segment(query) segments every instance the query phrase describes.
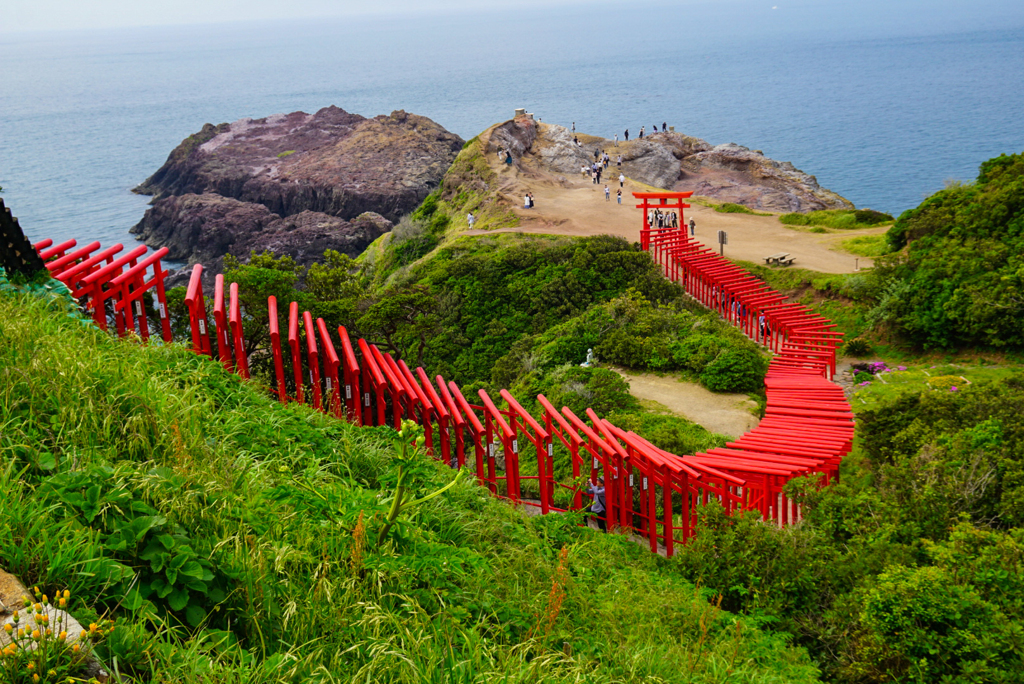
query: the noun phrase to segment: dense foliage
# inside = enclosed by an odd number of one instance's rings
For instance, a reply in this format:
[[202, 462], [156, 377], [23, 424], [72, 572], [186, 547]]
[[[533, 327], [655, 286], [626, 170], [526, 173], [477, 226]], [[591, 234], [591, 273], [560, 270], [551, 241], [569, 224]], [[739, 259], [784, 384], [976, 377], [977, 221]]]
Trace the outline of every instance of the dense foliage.
[[3, 567], [45, 592], [70, 589], [69, 610], [87, 625], [103, 613], [117, 621], [100, 654], [138, 682], [380, 682], [812, 682], [817, 674], [804, 652], [709, 603], [710, 593], [680, 578], [665, 561], [625, 538], [578, 527], [579, 516], [527, 517], [411, 447], [415, 435], [382, 428], [358, 429], [299, 405], [280, 406], [257, 386], [182, 348], [122, 341], [36, 301], [0, 293], [0, 544]]
[[494, 363], [491, 378], [496, 386], [513, 386], [529, 382], [528, 377], [540, 375], [558, 365], [579, 363], [591, 348], [600, 361], [639, 370], [664, 371], [681, 371], [713, 391], [753, 392], [763, 388], [763, 377], [767, 369], [767, 358], [760, 353], [756, 345], [718, 316], [680, 299], [667, 304], [652, 303], [632, 288], [610, 302], [592, 306], [585, 312], [536, 335], [520, 338], [508, 353]]
[[955, 184], [926, 199], [919, 207], [903, 213], [888, 234], [891, 248], [903, 250], [878, 267], [881, 284], [874, 319], [889, 325], [908, 340], [925, 348], [950, 348], [972, 346], [1020, 349], [1024, 344], [1024, 222], [1024, 154], [998, 156], [982, 164], [976, 183], [964, 185]]
[[858, 416], [859, 450], [844, 470], [845, 481], [821, 489], [812, 482], [791, 482], [789, 489], [803, 505], [803, 524], [782, 530], [765, 525], [754, 514], [734, 521], [711, 509], [703, 516], [695, 542], [683, 549], [678, 561], [685, 576], [722, 592], [724, 608], [748, 613], [793, 635], [815, 655], [829, 679], [844, 682], [1015, 682], [1024, 666], [1024, 501], [1024, 421], [1017, 408], [1024, 404], [1024, 376], [1002, 382], [971, 385], [954, 392], [947, 389], [907, 393]]

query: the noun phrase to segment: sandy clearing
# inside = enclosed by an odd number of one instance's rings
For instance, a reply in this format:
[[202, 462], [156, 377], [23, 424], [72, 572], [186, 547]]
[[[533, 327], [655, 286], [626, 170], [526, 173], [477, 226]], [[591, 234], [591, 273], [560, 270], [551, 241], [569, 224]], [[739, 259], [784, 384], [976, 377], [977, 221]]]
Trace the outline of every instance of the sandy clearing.
[[[466, 236], [495, 232], [581, 236], [613, 234], [638, 242], [643, 216], [630, 192], [653, 190], [649, 186], [625, 179], [622, 204], [616, 203], [616, 192], [619, 188], [618, 174], [613, 160], [598, 186], [580, 173], [567, 176], [552, 173], [540, 166], [538, 158], [527, 154], [520, 169], [500, 164], [494, 155], [488, 155], [488, 161], [499, 176], [499, 185], [503, 195], [513, 202], [521, 226], [494, 231], [466, 231]], [[818, 234], [790, 228], [780, 223], [776, 216], [719, 213], [708, 207], [695, 204], [686, 213], [686, 222], [692, 217], [696, 224], [696, 239], [704, 245], [717, 249], [717, 230], [725, 230], [729, 237], [723, 253], [727, 258], [762, 263], [765, 256], [788, 251], [795, 259], [795, 266], [826, 273], [850, 273], [873, 264], [873, 259], [853, 255], [838, 248], [840, 242], [852, 237], [886, 232], [886, 227]], [[535, 209], [523, 209], [523, 196], [528, 190], [534, 194]], [[609, 154], [614, 158], [614, 141], [606, 141]], [[606, 201], [603, 189], [607, 183], [611, 199]]]
[[757, 426], [758, 420], [750, 411], [756, 408], [756, 403], [743, 394], [714, 393], [696, 384], [682, 381], [670, 375], [660, 376], [652, 374], [631, 372], [620, 368], [610, 367], [629, 382], [631, 394], [639, 399], [657, 402], [671, 412], [701, 425], [711, 432], [735, 438]]

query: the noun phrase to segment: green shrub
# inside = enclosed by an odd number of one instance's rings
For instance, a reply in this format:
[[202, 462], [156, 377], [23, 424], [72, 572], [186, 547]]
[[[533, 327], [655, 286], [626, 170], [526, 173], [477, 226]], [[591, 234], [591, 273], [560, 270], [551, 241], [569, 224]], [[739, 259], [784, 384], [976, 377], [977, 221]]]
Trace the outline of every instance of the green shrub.
[[949, 187], [924, 200], [919, 206], [902, 214], [887, 234], [889, 248], [898, 252], [875, 263], [883, 293], [871, 315], [872, 320], [917, 347], [951, 349], [969, 346], [1005, 349], [1024, 349], [1024, 311], [1019, 302], [1024, 282], [1021, 255], [1024, 251], [1024, 154], [1005, 155], [983, 162], [975, 184]]
[[857, 210], [833, 209], [835, 210], [819, 210], [806, 213], [787, 213], [779, 217], [780, 222], [786, 225], [801, 226], [822, 226], [837, 229], [853, 229], [873, 226], [893, 220], [892, 216], [869, 209]]
[[878, 257], [889, 253], [889, 245], [886, 235], [863, 235], [842, 241], [840, 244], [843, 249], [853, 254], [866, 257]]
[[758, 351], [748, 348], [734, 348], [726, 350], [708, 364], [700, 374], [701, 383], [710, 390], [718, 392], [750, 392], [760, 390], [763, 386], [764, 376], [767, 371], [768, 362]]
[[758, 212], [740, 204], [726, 202], [721, 204], [714, 205], [714, 211], [721, 213], [740, 213], [761, 216], [770, 216], [770, 213]]
[[871, 344], [863, 338], [855, 338], [847, 341], [844, 345], [842, 353], [844, 356], [860, 358], [871, 354], [872, 350]]

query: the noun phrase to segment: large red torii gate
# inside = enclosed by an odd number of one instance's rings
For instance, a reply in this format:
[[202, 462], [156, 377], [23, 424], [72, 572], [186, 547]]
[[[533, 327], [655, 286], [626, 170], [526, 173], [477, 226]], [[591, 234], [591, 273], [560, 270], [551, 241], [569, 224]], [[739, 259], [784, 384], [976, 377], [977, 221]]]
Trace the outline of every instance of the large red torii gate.
[[[693, 196], [693, 191], [685, 192], [632, 192], [633, 196], [643, 202], [635, 207], [644, 210], [643, 223], [641, 230], [641, 248], [647, 251], [650, 245], [650, 235], [651, 227], [649, 214], [652, 209], [663, 211], [677, 209], [679, 213], [679, 225], [681, 229], [685, 229], [684, 209], [692, 206], [682, 201]], [[675, 199], [675, 203], [668, 202]]]

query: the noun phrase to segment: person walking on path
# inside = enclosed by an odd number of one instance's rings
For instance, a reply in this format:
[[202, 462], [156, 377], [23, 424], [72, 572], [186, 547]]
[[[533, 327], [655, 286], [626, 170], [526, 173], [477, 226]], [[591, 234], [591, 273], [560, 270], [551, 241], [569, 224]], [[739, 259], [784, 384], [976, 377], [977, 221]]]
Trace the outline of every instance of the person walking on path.
[[690, 232], [691, 236], [695, 236], [695, 222], [693, 218], [691, 218], [689, 222]]
[[625, 130], [624, 139], [627, 143], [629, 139], [629, 130], [627, 129]]
[[620, 154], [617, 159], [617, 166], [620, 167], [622, 166], [622, 155]]
[[587, 512], [592, 513], [592, 518], [596, 523], [601, 531], [607, 532], [606, 516], [600, 515], [606, 512], [605, 501], [605, 486], [603, 477], [598, 477], [596, 485], [588, 483], [588, 491], [594, 498], [592, 505], [587, 508]]
[[468, 225], [471, 230], [474, 226], [475, 218], [472, 212], [469, 212], [467, 216]]
[[621, 172], [618, 179], [620, 184], [620, 189], [624, 187], [625, 176], [624, 176]]
[[621, 187], [617, 192], [617, 202], [620, 206], [622, 203], [622, 192]]
[[606, 200], [607, 201], [611, 200], [610, 199], [610, 190], [607, 184], [604, 187], [604, 192]]

